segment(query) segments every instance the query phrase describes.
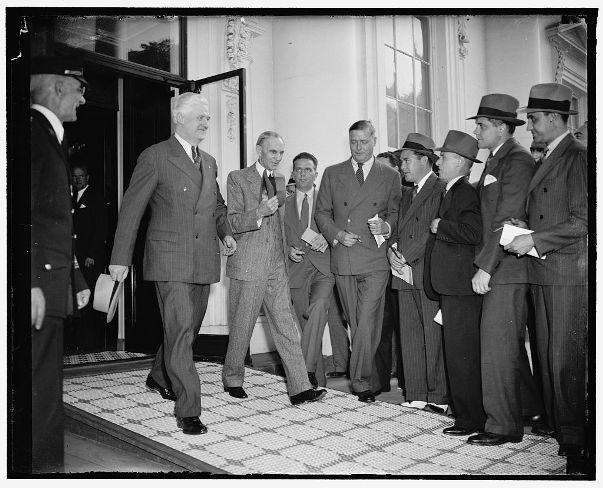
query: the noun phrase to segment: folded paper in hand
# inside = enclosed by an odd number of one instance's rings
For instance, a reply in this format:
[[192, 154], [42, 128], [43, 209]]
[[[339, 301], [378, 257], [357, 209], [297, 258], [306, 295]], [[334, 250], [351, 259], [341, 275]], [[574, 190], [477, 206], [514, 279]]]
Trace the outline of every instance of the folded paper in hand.
[[[301, 237], [302, 240], [309, 244], [313, 243], [312, 242], [319, 234], [314, 231], [309, 227], [308, 226], [304, 232]], [[322, 251], [320, 252], [325, 252], [326, 249]]]
[[443, 325], [443, 322], [441, 309], [439, 309], [435, 317], [434, 318], [434, 322], [435, 322], [440, 325]]
[[409, 265], [405, 264], [402, 267], [400, 272], [396, 271], [393, 267], [391, 269], [392, 275], [401, 279], [411, 285], [413, 285], [413, 276], [412, 269]]
[[[504, 246], [511, 242], [516, 236], [529, 234], [533, 233], [533, 230], [525, 229], [520, 227], [507, 224], [504, 224], [501, 236], [499, 241], [500, 245]], [[544, 255], [540, 257], [534, 246], [527, 254], [541, 259], [545, 259], [547, 257]]]
[[[384, 239], [383, 235], [374, 234], [374, 237], [378, 247], [380, 247], [385, 241], [385, 237]], [[369, 219], [368, 220], [369, 223], [375, 222], [379, 220], [379, 217], [377, 213], [373, 218]]]

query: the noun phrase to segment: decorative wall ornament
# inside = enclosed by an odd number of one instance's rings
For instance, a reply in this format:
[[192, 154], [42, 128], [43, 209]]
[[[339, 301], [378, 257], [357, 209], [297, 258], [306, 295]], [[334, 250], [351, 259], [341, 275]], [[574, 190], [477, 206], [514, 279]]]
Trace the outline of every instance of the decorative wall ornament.
[[226, 23], [226, 57], [229, 63], [231, 69], [237, 69], [241, 67], [248, 56], [248, 48], [251, 34], [244, 18], [229, 18]]
[[227, 138], [229, 142], [234, 142], [237, 135], [238, 121], [238, 97], [230, 95], [226, 95], [226, 104], [227, 112], [226, 114]]
[[565, 62], [566, 52], [557, 42], [552, 42], [557, 52], [557, 60], [555, 72], [555, 83], [562, 83], [565, 66]]
[[467, 31], [467, 22], [470, 20], [470, 16], [457, 16], [457, 35], [459, 48], [458, 49], [460, 59], [465, 59], [468, 54], [468, 47], [466, 46], [470, 41]]

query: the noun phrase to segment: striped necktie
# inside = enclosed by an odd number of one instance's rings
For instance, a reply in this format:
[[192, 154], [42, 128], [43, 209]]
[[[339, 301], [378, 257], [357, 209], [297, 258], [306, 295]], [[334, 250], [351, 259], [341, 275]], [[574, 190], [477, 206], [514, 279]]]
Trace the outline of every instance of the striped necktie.
[[364, 175], [363, 170], [362, 168], [364, 163], [356, 163], [358, 164], [358, 168], [355, 174], [356, 174], [356, 179], [357, 179], [360, 186], [362, 186], [365, 180], [364, 179]]
[[304, 229], [308, 227], [309, 217], [309, 210], [308, 195], [304, 193], [304, 199], [302, 203], [301, 210], [300, 222]]
[[193, 162], [198, 171], [199, 169], [200, 171], [201, 160], [201, 156], [196, 146], [192, 146], [192, 156]]

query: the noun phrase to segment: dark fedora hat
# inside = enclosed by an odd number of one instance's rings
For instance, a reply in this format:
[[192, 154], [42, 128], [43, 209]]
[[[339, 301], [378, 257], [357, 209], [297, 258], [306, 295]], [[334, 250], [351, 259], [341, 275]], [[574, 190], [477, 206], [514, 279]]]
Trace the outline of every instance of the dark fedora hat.
[[477, 140], [468, 134], [455, 130], [450, 130], [447, 135], [443, 144], [442, 147], [434, 149], [437, 151], [455, 153], [468, 159], [476, 163], [481, 163], [483, 162], [476, 158], [479, 149]]
[[439, 157], [434, 153], [435, 143], [430, 137], [419, 133], [409, 133], [404, 143], [400, 149], [396, 151], [398, 158], [403, 150], [411, 150], [416, 153], [427, 156], [433, 164]]
[[528, 105], [519, 109], [518, 112], [524, 113], [543, 112], [554, 112], [566, 115], [571, 115], [579, 113], [571, 108], [572, 92], [570, 88], [561, 84], [555, 83], [544, 83], [535, 85], [531, 88], [529, 96]]
[[525, 124], [526, 122], [517, 118], [517, 110], [519, 106], [519, 101], [515, 98], [509, 95], [503, 94], [490, 94], [482, 97], [477, 115], [468, 118], [467, 120], [476, 119], [479, 117], [483, 117], [500, 120], [512, 125], [517, 126]]
[[38, 57], [33, 57], [30, 64], [31, 66], [30, 74], [52, 74], [73, 77], [85, 85], [89, 84], [84, 77], [82, 62], [76, 58], [70, 57], [48, 56], [40, 56]]

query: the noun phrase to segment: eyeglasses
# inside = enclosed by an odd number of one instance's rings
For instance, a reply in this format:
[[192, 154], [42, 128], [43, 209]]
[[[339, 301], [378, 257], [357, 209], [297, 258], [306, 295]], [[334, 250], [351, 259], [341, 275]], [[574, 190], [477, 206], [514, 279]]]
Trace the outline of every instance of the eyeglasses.
[[314, 173], [315, 170], [311, 168], [298, 168], [293, 171], [299, 175], [311, 174]]

